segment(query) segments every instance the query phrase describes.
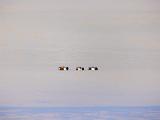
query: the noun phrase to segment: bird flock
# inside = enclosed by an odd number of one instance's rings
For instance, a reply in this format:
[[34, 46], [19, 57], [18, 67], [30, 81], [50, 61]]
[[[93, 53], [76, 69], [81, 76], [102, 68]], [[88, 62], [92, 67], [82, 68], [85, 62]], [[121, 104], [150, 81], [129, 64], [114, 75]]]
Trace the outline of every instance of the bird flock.
[[[98, 67], [95, 67], [93, 66], [91, 67], [86, 68], [82, 67], [76, 67], [75, 70], [78, 71], [82, 71], [86, 70], [91, 71], [97, 71], [98, 69]], [[58, 67], [58, 70], [61, 71], [66, 71], [70, 70], [70, 68], [66, 66], [62, 66]]]

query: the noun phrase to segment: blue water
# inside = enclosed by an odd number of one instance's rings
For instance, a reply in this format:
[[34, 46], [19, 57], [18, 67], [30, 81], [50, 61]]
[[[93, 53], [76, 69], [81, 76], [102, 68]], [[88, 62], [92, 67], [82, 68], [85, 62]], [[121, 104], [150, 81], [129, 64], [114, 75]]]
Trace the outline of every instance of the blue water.
[[160, 120], [160, 107], [154, 107], [156, 106], [152, 107], [46, 107], [48, 108], [42, 107], [17, 107], [0, 107], [0, 120]]

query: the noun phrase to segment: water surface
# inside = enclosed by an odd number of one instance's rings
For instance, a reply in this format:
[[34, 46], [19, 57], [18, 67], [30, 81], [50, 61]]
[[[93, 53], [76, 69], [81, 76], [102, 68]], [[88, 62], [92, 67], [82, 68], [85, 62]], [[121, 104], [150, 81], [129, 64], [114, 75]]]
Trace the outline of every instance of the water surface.
[[0, 120], [160, 120], [160, 107], [53, 107], [37, 107], [39, 108], [33, 107], [1, 107], [0, 110]]

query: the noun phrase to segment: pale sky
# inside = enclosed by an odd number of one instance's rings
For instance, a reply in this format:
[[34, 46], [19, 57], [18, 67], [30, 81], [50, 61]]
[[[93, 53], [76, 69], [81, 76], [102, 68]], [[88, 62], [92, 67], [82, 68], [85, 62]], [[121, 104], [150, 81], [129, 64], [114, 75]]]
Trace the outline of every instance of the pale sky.
[[[59, 106], [131, 106], [160, 105], [160, 0], [0, 0], [0, 106]], [[91, 71], [79, 72], [75, 71], [61, 72], [57, 70], [57, 66], [67, 65], [73, 68], [80, 65], [85, 67], [95, 65], [100, 68], [98, 72]]]

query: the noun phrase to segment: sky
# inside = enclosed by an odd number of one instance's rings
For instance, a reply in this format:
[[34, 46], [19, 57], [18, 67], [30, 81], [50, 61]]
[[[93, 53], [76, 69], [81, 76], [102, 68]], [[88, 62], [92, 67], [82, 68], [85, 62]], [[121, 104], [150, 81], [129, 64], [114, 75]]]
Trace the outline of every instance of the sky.
[[[160, 0], [0, 0], [0, 106], [141, 106], [160, 105], [160, 52]], [[88, 71], [82, 72], [74, 71], [75, 66], [98, 66], [100, 71]], [[58, 71], [57, 68], [62, 65], [70, 66], [71, 71], [63, 72]]]

